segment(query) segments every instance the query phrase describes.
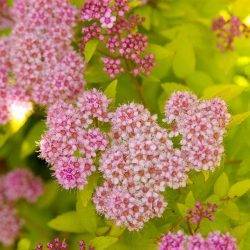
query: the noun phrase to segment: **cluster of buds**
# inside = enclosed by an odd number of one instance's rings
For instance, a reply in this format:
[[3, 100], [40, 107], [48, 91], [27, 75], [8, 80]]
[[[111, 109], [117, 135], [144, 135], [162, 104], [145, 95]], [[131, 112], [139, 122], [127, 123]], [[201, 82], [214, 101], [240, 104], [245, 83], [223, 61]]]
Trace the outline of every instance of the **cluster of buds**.
[[[94, 89], [81, 94], [76, 103], [71, 104], [63, 102], [58, 102], [49, 109], [47, 121], [49, 129], [40, 142], [41, 156], [50, 163], [57, 179], [64, 188], [83, 188], [87, 182], [87, 178], [95, 169], [93, 159], [99, 160], [99, 169], [103, 174], [105, 180], [103, 185], [98, 187], [93, 199], [98, 212], [115, 221], [117, 225], [125, 226], [130, 230], [140, 230], [148, 220], [162, 215], [167, 204], [161, 193], [168, 187], [175, 189], [186, 186], [188, 170], [193, 169], [199, 171], [203, 169], [212, 170], [219, 165], [223, 151], [222, 140], [229, 117], [225, 103], [218, 99], [203, 102], [189, 92], [175, 92], [166, 104], [166, 121], [173, 125], [170, 132], [158, 125], [156, 116], [151, 114], [143, 105], [133, 103], [121, 105], [113, 112], [108, 111], [109, 101], [101, 92]], [[106, 135], [97, 128], [98, 121], [111, 123], [110, 132]], [[172, 137], [178, 135], [182, 136], [180, 148], [173, 146]], [[206, 215], [204, 211], [204, 216], [209, 217], [210, 209]]]
[[95, 169], [93, 161], [99, 151], [104, 151], [107, 146], [108, 142], [106, 137], [99, 129], [94, 127], [94, 123], [98, 121], [104, 122], [108, 121], [108, 114], [107, 109], [110, 101], [100, 92], [94, 89], [83, 93], [78, 98], [76, 103], [72, 104], [60, 101], [51, 106], [48, 112], [47, 122], [49, 129], [43, 137], [40, 144], [41, 157], [51, 164], [54, 174], [58, 181], [64, 188], [69, 189], [77, 187], [81, 189], [87, 184], [87, 178]]
[[148, 40], [146, 36], [136, 31], [137, 26], [141, 24], [144, 20], [140, 17], [136, 15], [129, 15], [129, 9], [128, 0], [117, 0], [113, 1], [99, 0], [87, 0], [84, 5], [81, 12], [81, 17], [84, 22], [84, 26], [82, 30], [83, 36], [83, 49], [87, 42], [92, 39], [99, 39], [106, 47], [105, 54], [110, 54], [102, 58], [102, 61], [104, 65], [104, 71], [112, 78], [117, 77], [121, 72], [127, 71], [135, 76], [142, 74], [149, 74], [154, 66], [155, 62], [153, 54], [146, 54], [146, 50], [148, 45]]
[[204, 238], [199, 234], [197, 234], [189, 236], [184, 234], [184, 233], [180, 231], [176, 233], [171, 233], [171, 232], [162, 237], [161, 241], [159, 245], [159, 250], [214, 250], [236, 250], [237, 248], [236, 240], [232, 237], [229, 233], [223, 234], [219, 232], [212, 232], [206, 237], [208, 238]]
[[[1, 94], [0, 99], [0, 105], [5, 111], [6, 109], [2, 103], [6, 103], [5, 99], [25, 101], [29, 100], [42, 105], [50, 105], [58, 100], [67, 100], [75, 98], [82, 90], [84, 85], [83, 74], [84, 66], [81, 56], [73, 50], [71, 43], [73, 35], [72, 28], [76, 21], [77, 10], [65, 0], [45, 1], [47, 0], [15, 0], [11, 9], [11, 18], [15, 21], [13, 27], [11, 35], [0, 39], [0, 86], [5, 95]], [[4, 117], [0, 117], [0, 122], [4, 123], [7, 119], [7, 110]], [[2, 89], [3, 83], [6, 90]]]
[[221, 16], [212, 21], [214, 22], [212, 24], [212, 29], [215, 33], [217, 37], [218, 41], [217, 44], [218, 48], [222, 51], [231, 50], [233, 49], [233, 44], [236, 37], [244, 36], [247, 37], [250, 35], [250, 31], [249, 27], [245, 24], [237, 17], [236, 16], [232, 16], [227, 20], [223, 17]]
[[196, 225], [200, 224], [202, 220], [206, 218], [207, 219], [211, 221], [213, 221], [215, 218], [215, 213], [217, 209], [217, 205], [213, 203], [209, 203], [203, 204], [200, 202], [196, 202], [195, 206], [187, 211], [186, 219], [193, 224], [197, 224]]
[[[64, 240], [62, 241], [58, 238], [56, 238], [47, 244], [47, 249], [50, 250], [69, 250], [69, 247], [66, 241]], [[90, 246], [88, 247], [86, 243], [84, 241], [80, 241], [79, 244], [79, 250], [95, 250], [94, 248]], [[44, 250], [43, 244], [40, 244], [36, 246], [35, 250]]]
[[26, 169], [17, 169], [8, 173], [0, 178], [0, 221], [1, 219], [0, 228], [0, 242], [6, 246], [10, 245], [15, 241], [19, 234], [22, 226], [22, 221], [19, 217], [15, 208], [15, 204], [18, 200], [23, 199], [30, 203], [33, 203], [37, 201], [38, 197], [42, 195], [43, 191], [43, 187], [42, 182], [40, 178], [34, 176], [31, 172]]

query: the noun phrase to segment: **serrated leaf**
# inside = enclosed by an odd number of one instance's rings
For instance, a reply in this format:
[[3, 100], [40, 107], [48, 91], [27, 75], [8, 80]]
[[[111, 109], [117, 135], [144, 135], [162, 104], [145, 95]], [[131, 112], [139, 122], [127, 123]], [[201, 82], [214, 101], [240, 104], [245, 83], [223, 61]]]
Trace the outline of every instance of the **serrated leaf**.
[[192, 44], [186, 36], [181, 36], [183, 37], [180, 37], [178, 42], [176, 54], [175, 54], [173, 62], [173, 70], [176, 76], [180, 78], [185, 78], [189, 75], [194, 72], [195, 68], [196, 60], [194, 50]]
[[29, 250], [31, 245], [31, 243], [29, 239], [23, 238], [25, 239], [21, 239], [18, 243], [17, 248], [17, 250]]
[[85, 47], [84, 52], [85, 61], [88, 63], [90, 61], [96, 50], [99, 42], [98, 40], [91, 40], [88, 42], [87, 43]]
[[111, 82], [107, 87], [104, 92], [106, 96], [114, 101], [115, 101], [116, 96], [116, 92], [118, 80], [115, 80]]
[[41, 136], [45, 130], [46, 128], [45, 122], [44, 121], [40, 121], [34, 125], [29, 132], [23, 142], [21, 148], [21, 154], [23, 158], [27, 157], [35, 151], [37, 147], [37, 142], [40, 140]]
[[231, 198], [238, 197], [244, 195], [250, 188], [250, 179], [248, 179], [246, 180], [240, 181], [231, 186], [230, 190], [229, 188], [228, 196]]
[[237, 97], [245, 90], [245, 87], [237, 85], [231, 84], [221, 84], [219, 85], [214, 85], [209, 87], [204, 90], [203, 95], [204, 98], [210, 98], [219, 97], [226, 101], [228, 101]]
[[86, 232], [85, 228], [82, 225], [79, 219], [78, 215], [75, 211], [71, 211], [60, 215], [50, 221], [49, 220], [48, 226], [53, 229], [58, 231], [74, 233], [81, 233]]
[[240, 213], [238, 207], [234, 202], [230, 201], [228, 201], [225, 205], [222, 210], [224, 214], [228, 216], [230, 218], [234, 220], [239, 220], [240, 216]]
[[90, 241], [90, 245], [96, 249], [97, 250], [103, 250], [109, 247], [118, 241], [118, 238], [109, 236], [99, 236], [101, 237], [97, 237]]
[[220, 197], [222, 198], [226, 196], [228, 192], [229, 188], [229, 182], [227, 174], [223, 172], [218, 178], [215, 183], [214, 186], [214, 193]]
[[185, 201], [185, 205], [190, 208], [194, 206], [195, 204], [195, 199], [192, 191], [190, 191], [186, 197]]
[[250, 111], [248, 112], [247, 112], [239, 114], [232, 116], [231, 121], [229, 125], [229, 128], [232, 128], [239, 125], [243, 122], [248, 118], [250, 117]]

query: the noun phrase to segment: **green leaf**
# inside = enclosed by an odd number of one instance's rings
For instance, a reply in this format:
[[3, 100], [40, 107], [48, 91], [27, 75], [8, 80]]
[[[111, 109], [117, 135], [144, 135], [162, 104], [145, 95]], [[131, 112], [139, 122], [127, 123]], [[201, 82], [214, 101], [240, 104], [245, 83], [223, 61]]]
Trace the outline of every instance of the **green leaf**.
[[192, 191], [190, 191], [186, 197], [185, 201], [185, 205], [190, 208], [194, 206], [195, 204], [195, 199]]
[[97, 183], [98, 177], [99, 176], [95, 173], [88, 178], [88, 183], [83, 190], [79, 190], [77, 194], [77, 199], [76, 210], [81, 212], [81, 209], [85, 208], [88, 204], [91, 199], [92, 195]]
[[240, 181], [231, 186], [230, 190], [229, 188], [228, 196], [231, 198], [238, 197], [244, 195], [250, 188], [250, 179], [248, 179], [246, 180]]
[[214, 193], [220, 197], [222, 198], [226, 196], [228, 192], [229, 188], [229, 182], [227, 174], [223, 172], [218, 178], [215, 183], [214, 186]]
[[18, 250], [29, 250], [31, 245], [31, 243], [29, 239], [24, 238], [22, 239], [18, 242], [17, 249]]
[[83, 5], [85, 1], [86, 0], [70, 0], [71, 4], [74, 5], [79, 8], [82, 6], [83, 6]]
[[101, 237], [97, 237], [90, 241], [90, 245], [96, 249], [97, 250], [103, 250], [107, 248], [112, 245], [118, 241], [118, 238], [109, 236], [99, 236]]
[[210, 98], [219, 97], [227, 101], [231, 100], [239, 96], [245, 89], [245, 87], [232, 84], [222, 84], [218, 85], [214, 85], [206, 88], [203, 93], [203, 97], [206, 98]]
[[85, 228], [82, 225], [78, 216], [78, 215], [75, 211], [71, 211], [60, 215], [50, 221], [49, 220], [48, 226], [53, 229], [58, 231], [74, 233], [81, 233], [86, 232]]
[[87, 43], [84, 50], [85, 61], [88, 63], [91, 59], [97, 48], [99, 41], [94, 39], [95, 40], [91, 40], [88, 42]]
[[164, 83], [161, 85], [163, 89], [165, 94], [166, 94], [166, 98], [169, 98], [174, 92], [179, 91], [189, 91], [191, 90], [187, 87], [181, 84], [172, 82], [166, 82], [168, 83]]
[[110, 236], [115, 237], [120, 237], [123, 233], [125, 229], [124, 227], [120, 227], [119, 225], [119, 227], [113, 224], [111, 227], [109, 234]]
[[34, 125], [29, 132], [26, 137], [22, 144], [21, 149], [21, 154], [23, 158], [27, 157], [35, 151], [37, 147], [37, 143], [40, 139], [46, 128], [46, 125], [44, 121], [40, 121]]
[[106, 96], [114, 101], [115, 101], [116, 96], [116, 92], [118, 80], [115, 80], [111, 82], [107, 87], [104, 92]]
[[250, 222], [248, 222], [246, 223], [235, 227], [231, 230], [231, 234], [239, 241], [243, 238], [246, 233], [248, 229], [249, 227], [250, 229]]
[[240, 216], [240, 213], [238, 207], [234, 202], [230, 201], [228, 201], [225, 205], [223, 209], [222, 208], [223, 213], [229, 217], [230, 218], [234, 220], [239, 220]]
[[229, 125], [229, 128], [232, 128], [239, 125], [243, 122], [248, 118], [250, 117], [250, 111], [246, 112], [232, 116], [231, 121]]
[[92, 203], [89, 203], [86, 207], [82, 207], [77, 209], [77, 217], [79, 222], [84, 230], [89, 232], [91, 233], [95, 233], [97, 229], [97, 216], [96, 211]]
[[186, 36], [181, 36], [179, 39], [176, 53], [174, 57], [173, 64], [173, 70], [176, 76], [180, 78], [185, 78], [189, 75], [194, 72], [196, 62], [194, 50], [192, 44]]
[[206, 201], [212, 203], [219, 203], [220, 199], [217, 195], [213, 194], [214, 195], [209, 196]]
[[196, 71], [189, 75], [186, 81], [189, 88], [196, 92], [198, 94], [202, 94], [203, 90], [207, 87], [211, 85], [213, 85], [213, 81], [211, 77], [206, 73], [202, 71]]
[[185, 204], [179, 203], [177, 203], [177, 206], [181, 215], [184, 216], [185, 216], [188, 208]]

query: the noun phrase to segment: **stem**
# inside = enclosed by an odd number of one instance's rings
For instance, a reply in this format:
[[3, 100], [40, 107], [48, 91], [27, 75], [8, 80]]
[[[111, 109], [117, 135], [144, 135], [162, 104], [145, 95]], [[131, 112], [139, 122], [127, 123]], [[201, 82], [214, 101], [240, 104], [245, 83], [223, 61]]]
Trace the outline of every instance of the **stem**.
[[200, 222], [199, 222], [194, 230], [194, 232], [195, 234], [198, 230], [200, 226]]
[[189, 233], [192, 235], [194, 234], [194, 233], [191, 226], [189, 221], [187, 219], [187, 224]]

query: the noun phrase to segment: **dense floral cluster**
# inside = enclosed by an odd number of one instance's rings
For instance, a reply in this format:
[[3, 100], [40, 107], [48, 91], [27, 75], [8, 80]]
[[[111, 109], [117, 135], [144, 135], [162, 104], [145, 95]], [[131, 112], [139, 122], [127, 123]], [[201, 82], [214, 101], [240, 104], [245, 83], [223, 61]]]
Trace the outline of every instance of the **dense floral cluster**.
[[185, 235], [180, 231], [176, 233], [169, 233], [165, 235], [162, 239], [160, 243], [159, 250], [236, 250], [237, 248], [236, 241], [229, 233], [223, 234], [219, 232], [213, 232], [208, 235], [206, 239], [203, 238], [200, 234], [196, 234], [191, 236]]
[[149, 74], [154, 66], [154, 57], [152, 54], [146, 55], [145, 52], [148, 45], [148, 40], [146, 36], [135, 31], [138, 25], [143, 22], [143, 18], [135, 15], [129, 15], [129, 11], [128, 0], [117, 0], [113, 1], [99, 0], [87, 0], [84, 5], [81, 12], [81, 17], [85, 24], [84, 28], [82, 29], [83, 35], [83, 48], [87, 42], [92, 39], [97, 39], [103, 42], [107, 49], [110, 56], [106, 56], [102, 58], [104, 66], [104, 70], [111, 78], [115, 78], [118, 75], [126, 70], [136, 76], [140, 74]]
[[65, 100], [75, 98], [78, 93], [83, 89], [84, 83], [82, 76], [84, 66], [80, 55], [75, 52], [71, 46], [72, 34], [72, 27], [75, 23], [77, 11], [65, 0], [45, 1], [47, 0], [16, 0], [11, 10], [11, 16], [15, 22], [10, 37], [0, 39], [0, 54], [1, 58], [0, 67], [0, 85], [1, 89], [0, 104], [6, 110], [0, 122], [5, 124], [8, 116], [6, 100], [14, 101], [12, 100], [26, 101], [31, 100], [39, 104], [45, 105], [49, 105], [60, 99]]
[[[96, 156], [98, 151], [106, 151], [101, 154], [99, 168], [105, 179], [103, 186], [99, 187], [93, 199], [98, 212], [105, 215], [108, 219], [113, 219], [119, 225], [124, 225], [130, 230], [138, 230], [143, 227], [144, 223], [152, 218], [161, 216], [167, 204], [161, 195], [167, 186], [175, 189], [186, 186], [188, 172], [192, 167], [197, 170], [206, 169], [212, 169], [219, 164], [223, 150], [222, 143], [223, 135], [229, 117], [225, 103], [217, 99], [206, 101], [199, 101], [196, 96], [185, 92], [174, 93], [166, 105], [167, 122], [174, 123], [173, 130], [169, 132], [158, 125], [156, 116], [152, 116], [149, 111], [139, 104], [125, 104], [119, 107], [113, 112], [108, 111], [109, 101], [102, 93], [94, 89], [81, 94], [75, 104], [71, 104], [60, 101], [49, 109], [47, 121], [49, 129], [42, 139], [40, 145], [41, 157], [51, 164], [56, 177], [61, 185], [66, 189], [75, 188], [83, 188], [87, 181], [87, 177], [96, 169], [92, 161]], [[111, 122], [111, 129], [108, 140], [106, 135], [92, 125], [98, 125], [98, 121]], [[171, 137], [180, 134], [182, 135], [181, 148], [174, 147]], [[209, 212], [203, 216], [209, 216]]]
[[[69, 250], [69, 248], [67, 243], [64, 239], [62, 242], [59, 238], [56, 238], [47, 244], [47, 249], [56, 250]], [[79, 244], [79, 250], [85, 250], [89, 249], [90, 250], [94, 250], [94, 248], [90, 246], [87, 249], [87, 246], [85, 242], [84, 241], [80, 241]], [[38, 244], [40, 245], [37, 245], [35, 250], [43, 250], [43, 244]]]
[[186, 218], [189, 221], [193, 224], [198, 224], [205, 218], [211, 220], [211, 221], [214, 220], [214, 215], [217, 209], [217, 205], [213, 203], [208, 203], [204, 204], [200, 202], [196, 202], [195, 206], [192, 208], [188, 210]]
[[11, 245], [15, 240], [19, 234], [22, 225], [22, 221], [19, 217], [15, 208], [15, 202], [21, 199], [25, 199], [27, 202], [34, 203], [43, 192], [43, 186], [40, 178], [34, 176], [31, 172], [26, 169], [17, 169], [8, 173], [0, 178], [0, 233], [0, 241], [5, 245]]
[[233, 43], [236, 37], [244, 36], [248, 37], [250, 33], [250, 29], [237, 17], [236, 16], [232, 16], [227, 20], [223, 17], [221, 16], [214, 20], [212, 24], [212, 28], [216, 35], [218, 40], [217, 44], [219, 49], [222, 51], [231, 50], [233, 49]]
[[106, 136], [97, 128], [91, 127], [96, 120], [103, 121], [107, 121], [108, 117], [107, 106], [108, 108], [109, 101], [102, 93], [94, 89], [93, 90], [85, 92], [79, 96], [75, 105], [61, 101], [58, 102], [51, 106], [48, 112], [47, 122], [49, 129], [40, 142], [41, 157], [51, 164], [55, 176], [60, 184], [66, 189], [75, 188], [83, 188], [87, 182], [87, 178], [95, 169], [93, 162], [93, 160], [96, 156], [98, 151], [104, 151], [108, 143]]
[[196, 96], [187, 92], [176, 92], [167, 103], [165, 109], [166, 120], [168, 123], [172, 123], [172, 131], [170, 132], [170, 136], [175, 136], [182, 135], [181, 143], [180, 141], [182, 154], [189, 167], [195, 169], [196, 171], [205, 170], [212, 170], [217, 166], [219, 166], [224, 149], [222, 144], [226, 126], [228, 125], [230, 118], [225, 102], [220, 99], [204, 100], [198, 100]]

